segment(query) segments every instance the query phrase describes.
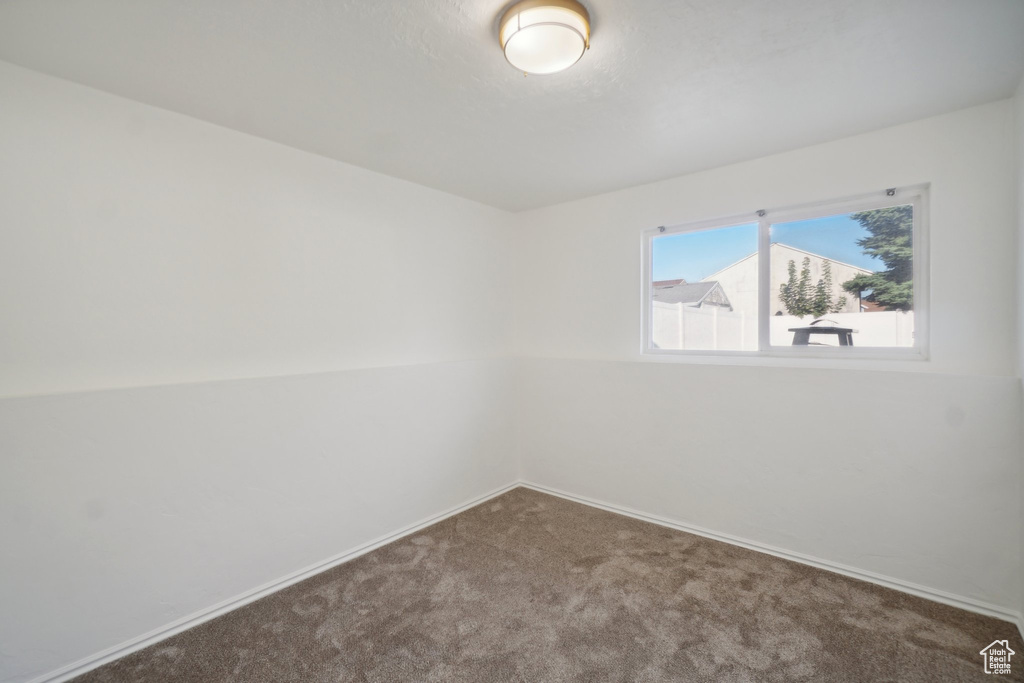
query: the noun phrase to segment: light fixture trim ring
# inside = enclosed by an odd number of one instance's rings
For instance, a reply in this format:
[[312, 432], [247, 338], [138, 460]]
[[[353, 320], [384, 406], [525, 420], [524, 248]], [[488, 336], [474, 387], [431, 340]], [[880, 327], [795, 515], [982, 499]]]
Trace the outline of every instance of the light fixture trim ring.
[[[507, 62], [516, 69], [539, 75], [546, 75], [561, 72], [575, 65], [590, 47], [590, 35], [591, 27], [589, 14], [586, 8], [576, 0], [520, 0], [505, 11], [499, 23], [499, 42]], [[579, 54], [572, 62], [551, 71], [531, 71], [516, 64], [509, 58], [508, 47], [516, 35], [530, 29], [545, 26], [567, 29], [578, 36], [583, 46]], [[559, 21], [539, 21], [523, 27], [521, 23], [521, 14], [534, 9], [554, 9], [565, 10], [574, 15], [576, 20], [582, 25], [583, 31], [573, 24]], [[514, 21], [520, 22], [510, 31], [509, 24]]]

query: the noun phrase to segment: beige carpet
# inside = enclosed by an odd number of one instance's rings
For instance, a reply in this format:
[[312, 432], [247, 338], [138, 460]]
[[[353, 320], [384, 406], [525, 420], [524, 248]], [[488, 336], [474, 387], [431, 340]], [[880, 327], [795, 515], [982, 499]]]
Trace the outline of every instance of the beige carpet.
[[[520, 488], [390, 545], [87, 674], [76, 681], [312, 682], [317, 681], [880, 681], [991, 681], [1024, 679], [1024, 646], [1014, 626], [852, 579]], [[985, 676], [979, 651], [993, 640], [1008, 638], [1014, 651], [1013, 676]]]

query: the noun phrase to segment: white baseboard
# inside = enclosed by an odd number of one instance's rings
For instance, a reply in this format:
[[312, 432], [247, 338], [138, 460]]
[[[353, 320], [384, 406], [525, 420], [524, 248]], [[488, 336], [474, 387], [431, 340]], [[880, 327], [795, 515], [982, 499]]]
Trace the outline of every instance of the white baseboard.
[[1024, 616], [1016, 611], [860, 569], [695, 526], [526, 481], [517, 481], [501, 487], [428, 518], [347, 551], [194, 613], [147, 633], [33, 679], [28, 683], [61, 683], [98, 667], [156, 643], [327, 570], [354, 559], [384, 545], [393, 542], [520, 486], [604, 510], [782, 558], [890, 588], [976, 613], [1001, 619], [1016, 625], [1024, 639]]
[[524, 487], [604, 510], [760, 552], [879, 585], [975, 613], [997, 618], [1016, 625], [1024, 639], [1024, 616], [1017, 611], [887, 576], [757, 542], [683, 523], [628, 508], [526, 481], [521, 481]]
[[472, 499], [440, 513], [388, 534], [300, 570], [177, 620], [147, 633], [33, 679], [27, 683], [61, 683], [110, 662], [163, 640], [325, 571], [356, 558], [382, 546], [400, 539], [518, 487], [520, 482], [514, 482]]

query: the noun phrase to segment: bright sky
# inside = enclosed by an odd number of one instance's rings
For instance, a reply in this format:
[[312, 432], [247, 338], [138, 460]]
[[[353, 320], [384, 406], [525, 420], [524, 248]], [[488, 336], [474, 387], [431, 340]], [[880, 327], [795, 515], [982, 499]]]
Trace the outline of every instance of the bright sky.
[[[656, 237], [653, 242], [653, 279], [657, 281], [682, 278], [689, 282], [697, 282], [757, 251], [757, 223], [732, 227]], [[869, 234], [847, 214], [834, 216], [780, 224], [772, 227], [771, 240], [839, 261], [874, 271], [885, 268], [880, 260], [864, 255], [856, 241]]]

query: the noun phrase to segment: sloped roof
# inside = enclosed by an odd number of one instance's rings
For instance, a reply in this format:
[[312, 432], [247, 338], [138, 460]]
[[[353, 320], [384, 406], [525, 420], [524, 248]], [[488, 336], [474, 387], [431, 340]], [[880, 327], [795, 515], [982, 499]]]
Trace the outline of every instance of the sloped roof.
[[715, 288], [719, 287], [719, 282], [699, 282], [695, 283], [683, 283], [671, 286], [659, 286], [654, 288], [653, 300], [668, 303], [675, 303], [694, 304], [703, 301]]
[[[778, 248], [792, 251], [828, 261], [833, 264], [840, 265], [869, 274], [873, 272], [869, 270], [811, 252], [778, 242], [772, 242], [770, 245], [770, 251]], [[754, 252], [723, 268], [708, 276], [704, 281], [713, 281], [722, 273], [750, 259], [757, 257], [758, 253]]]

